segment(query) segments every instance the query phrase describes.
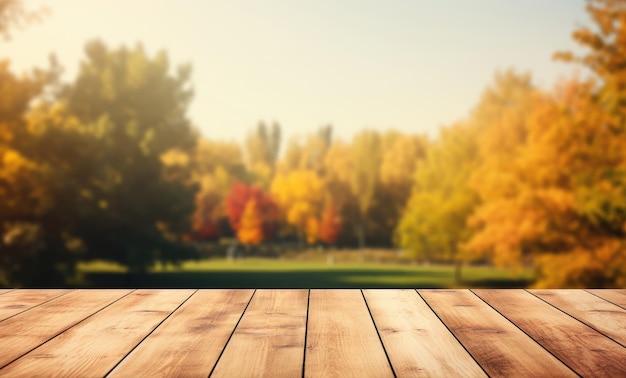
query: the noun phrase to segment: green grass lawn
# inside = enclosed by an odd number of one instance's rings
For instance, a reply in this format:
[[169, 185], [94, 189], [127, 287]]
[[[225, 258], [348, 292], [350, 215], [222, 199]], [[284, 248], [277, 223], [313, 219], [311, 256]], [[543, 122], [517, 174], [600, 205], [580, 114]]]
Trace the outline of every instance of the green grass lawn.
[[84, 274], [85, 285], [91, 287], [146, 287], [169, 288], [410, 288], [491, 287], [525, 287], [529, 285], [532, 277], [530, 270], [513, 273], [507, 270], [484, 266], [465, 266], [462, 272], [462, 282], [457, 285], [454, 281], [454, 267], [450, 265], [433, 265], [427, 266], [404, 264], [365, 262], [337, 262], [331, 265], [318, 261], [304, 261], [263, 258], [249, 258], [231, 261], [221, 258], [198, 261], [190, 261], [177, 268], [172, 266], [158, 266], [144, 274], [128, 274], [123, 267], [100, 262], [79, 265], [79, 271]]

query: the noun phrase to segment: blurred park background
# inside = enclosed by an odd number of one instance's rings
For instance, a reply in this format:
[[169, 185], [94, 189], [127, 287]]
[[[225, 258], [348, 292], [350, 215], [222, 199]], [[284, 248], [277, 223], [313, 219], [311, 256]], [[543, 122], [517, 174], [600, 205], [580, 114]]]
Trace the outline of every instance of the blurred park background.
[[[398, 20], [374, 1], [347, 3], [344, 10], [322, 3], [315, 10], [332, 25], [343, 22], [366, 30], [372, 25], [383, 28], [359, 39], [327, 31], [323, 23], [289, 18], [293, 5], [270, 3], [283, 28], [252, 29], [242, 37], [220, 29], [195, 30], [192, 50], [220, 49], [247, 50], [247, 59], [215, 62], [216, 72], [204, 83], [213, 84], [237, 105], [218, 99], [195, 105], [194, 113], [255, 114], [243, 133], [238, 122], [202, 125], [188, 113], [195, 95], [205, 90], [193, 78], [197, 63], [172, 64], [167, 50], [150, 51], [138, 40], [109, 43], [106, 32], [120, 33], [115, 23], [100, 29], [101, 35], [84, 35], [90, 24], [98, 25], [98, 14], [73, 13], [70, 39], [48, 44], [28, 31], [55, 39], [55, 6], [65, 18], [72, 2], [0, 1], [0, 287], [626, 287], [626, 0], [608, 0], [536, 2], [446, 2], [450, 23], [462, 22], [469, 3], [492, 22], [475, 28], [509, 47], [510, 61], [494, 70], [489, 47], [472, 48], [471, 30], [442, 30], [424, 2], [418, 9], [399, 1]], [[523, 24], [531, 12], [561, 16], [574, 7], [585, 19], [543, 28], [526, 22], [525, 32], [539, 45], [556, 34], [571, 35], [571, 42], [534, 59], [558, 62], [567, 74], [555, 78], [551, 70], [538, 86], [531, 71], [517, 71], [518, 55], [535, 51], [502, 31], [512, 20], [496, 18], [506, 7], [523, 8], [526, 13], [515, 12]], [[317, 98], [310, 109], [349, 109], [355, 120], [340, 111], [311, 116], [307, 125], [282, 126], [279, 113], [253, 113], [278, 93], [287, 115], [308, 98], [279, 86], [281, 81], [320, 96], [319, 81], [324, 82], [330, 96]], [[136, 26], [165, 21], [163, 35], [174, 34], [200, 20], [186, 19], [197, 2], [140, 1], [144, 14], [134, 14]], [[440, 34], [430, 46], [417, 44], [412, 49], [456, 64], [449, 74], [416, 67], [420, 80], [401, 70], [400, 49], [405, 53], [415, 30]], [[393, 111], [394, 107], [419, 114], [450, 107], [441, 127], [407, 127]], [[254, 34], [275, 38], [277, 45], [294, 44], [292, 55], [265, 55], [261, 47], [238, 45]], [[232, 13], [205, 14], [209, 20], [240, 15], [242, 23], [233, 26], [244, 31], [260, 5], [232, 9], [217, 1], [205, 11], [225, 9]], [[298, 47], [317, 42], [319, 74], [299, 71]], [[277, 88], [263, 81], [266, 93], [246, 92], [247, 70], [261, 77], [278, 75]], [[393, 124], [363, 124], [349, 130], [331, 122], [361, 122], [361, 112], [373, 123], [380, 119], [373, 111], [378, 102]], [[491, 72], [462, 112], [458, 99], [481, 78], [477, 65]], [[38, 68], [14, 66], [32, 53], [50, 55], [48, 63]], [[344, 55], [369, 46], [374, 50], [361, 65], [350, 67]], [[115, 9], [124, 25], [126, 3], [80, 1], [81, 5]], [[65, 62], [64, 50], [51, 47], [66, 44], [69, 52], [82, 48], [80, 62]], [[266, 66], [286, 60], [294, 69], [269, 72]], [[241, 76], [228, 77], [226, 66], [241, 67]], [[229, 80], [244, 85], [238, 91], [221, 85]], [[299, 28], [310, 31], [309, 39], [296, 40]], [[428, 89], [434, 84], [447, 95], [436, 95]], [[342, 84], [364, 96], [352, 98]], [[343, 62], [333, 74], [333, 58]], [[447, 35], [454, 36], [439, 46], [437, 40]], [[410, 20], [412, 14], [422, 16], [421, 23]], [[447, 81], [461, 74], [466, 80]], [[342, 119], [321, 121], [336, 114]]]

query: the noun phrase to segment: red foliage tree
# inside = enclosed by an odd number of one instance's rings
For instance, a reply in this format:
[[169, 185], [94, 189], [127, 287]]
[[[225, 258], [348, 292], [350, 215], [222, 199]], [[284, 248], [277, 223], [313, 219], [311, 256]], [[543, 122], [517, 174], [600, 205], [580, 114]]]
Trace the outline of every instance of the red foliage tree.
[[262, 219], [263, 239], [266, 240], [274, 236], [277, 230], [279, 215], [278, 208], [271, 196], [263, 192], [259, 187], [253, 186], [249, 186], [243, 183], [238, 182], [233, 185], [230, 192], [226, 198], [226, 207], [229, 220], [231, 227], [236, 232], [240, 230], [242, 216], [249, 201], [254, 200], [256, 204], [256, 208], [261, 219]]
[[322, 216], [319, 228], [319, 236], [322, 241], [328, 244], [334, 244], [337, 240], [342, 229], [342, 225], [341, 220], [334, 206], [331, 205], [326, 208]]

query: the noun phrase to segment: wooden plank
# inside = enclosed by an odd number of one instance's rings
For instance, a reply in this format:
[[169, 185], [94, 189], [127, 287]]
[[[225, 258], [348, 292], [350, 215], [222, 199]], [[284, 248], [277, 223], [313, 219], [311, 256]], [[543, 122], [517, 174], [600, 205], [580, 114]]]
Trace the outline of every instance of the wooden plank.
[[522, 289], [510, 290], [502, 289], [500, 290], [475, 290], [475, 293], [515, 324], [541, 345], [582, 376], [626, 376], [626, 348], [611, 340], [589, 327], [558, 310]]
[[46, 371], [52, 371], [59, 376], [104, 376], [146, 336], [195, 291], [192, 290], [137, 290], [51, 340], [0, 370], [0, 376], [21, 377], [31, 377]]
[[0, 323], [0, 339], [3, 345], [10, 345], [10, 348], [4, 347], [0, 348], [0, 367], [4, 366], [22, 355], [44, 343], [117, 299], [130, 292], [130, 290], [77, 290], [57, 298], [29, 311], [23, 312]]
[[210, 377], [302, 377], [307, 313], [308, 290], [257, 290], [252, 300]]
[[1, 295], [5, 294], [11, 291], [13, 291], [16, 289], [0, 289], [0, 295]]
[[626, 309], [626, 290], [622, 289], [588, 289], [587, 291], [595, 295], [613, 303], [625, 309]]
[[544, 377], [548, 373], [552, 376], [576, 376], [571, 370], [497, 312], [468, 290], [418, 290], [419, 293], [475, 359], [490, 376], [505, 376]]
[[363, 291], [365, 298], [394, 370], [398, 377], [411, 376], [451, 377], [455, 376], [470, 377], [486, 377], [485, 373], [414, 290], [405, 290], [372, 289]]
[[0, 296], [0, 321], [8, 318], [60, 296], [69, 293], [72, 289], [48, 289], [44, 290], [32, 289], [22, 289], [18, 290], [15, 290], [4, 295]]
[[310, 291], [310, 295], [304, 375], [308, 377], [392, 377], [393, 373], [380, 340], [361, 293], [359, 289], [316, 289]]
[[134, 350], [111, 372], [110, 376], [130, 377], [153, 376], [161, 376], [208, 377], [233, 331], [252, 295], [254, 290], [199, 290]]
[[530, 292], [582, 322], [613, 339], [626, 347], [626, 310], [592, 294], [583, 290], [573, 290], [530, 290]]

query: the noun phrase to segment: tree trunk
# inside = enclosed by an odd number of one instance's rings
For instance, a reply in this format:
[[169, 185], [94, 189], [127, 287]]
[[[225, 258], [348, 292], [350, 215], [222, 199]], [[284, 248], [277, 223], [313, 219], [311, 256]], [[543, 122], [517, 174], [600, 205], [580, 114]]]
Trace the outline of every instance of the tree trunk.
[[356, 234], [358, 242], [358, 246], [361, 250], [365, 248], [365, 242], [366, 244], [365, 235], [364, 226], [362, 222], [356, 226]]
[[304, 237], [302, 231], [298, 230], [297, 234], [298, 244], [298, 250], [302, 251], [304, 248]]
[[461, 282], [461, 277], [462, 261], [460, 260], [456, 260], [455, 263], [454, 279], [456, 284], [460, 284]]
[[236, 251], [238, 246], [238, 242], [236, 240], [227, 248], [226, 253], [226, 258], [229, 262], [230, 261], [234, 260], [236, 253]]
[[364, 226], [363, 222], [361, 222], [356, 226], [355, 230], [358, 242], [358, 247], [360, 252], [359, 255], [359, 262], [363, 263], [365, 260], [364, 256], [365, 246], [365, 237]]

